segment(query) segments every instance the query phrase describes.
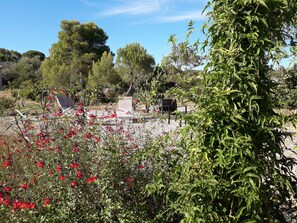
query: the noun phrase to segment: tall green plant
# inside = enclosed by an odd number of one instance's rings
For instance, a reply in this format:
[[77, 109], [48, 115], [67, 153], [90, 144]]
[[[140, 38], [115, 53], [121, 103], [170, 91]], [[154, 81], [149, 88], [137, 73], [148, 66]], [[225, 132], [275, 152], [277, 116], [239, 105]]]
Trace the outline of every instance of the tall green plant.
[[210, 0], [207, 6], [210, 10], [209, 14], [211, 22], [208, 27], [208, 36], [205, 47], [209, 47], [209, 61], [205, 67], [204, 74], [205, 87], [202, 96], [196, 96], [197, 105], [195, 112], [188, 116], [188, 124], [179, 146], [184, 149], [178, 151], [180, 157], [169, 171], [171, 180], [163, 181], [158, 179], [157, 183], [149, 187], [150, 192], [165, 193], [168, 200], [170, 211], [170, 217], [178, 215], [184, 222], [290, 222], [291, 219], [285, 217], [284, 208], [294, 210], [291, 201], [296, 199], [297, 179], [293, 173], [292, 168], [296, 161], [285, 156], [283, 148], [285, 136], [281, 129], [286, 122], [285, 118], [273, 111], [274, 105], [270, 97], [271, 82], [268, 77], [269, 64], [277, 61], [285, 55], [284, 47], [289, 47], [288, 42], [294, 43], [294, 25], [296, 25], [297, 2], [292, 0]]

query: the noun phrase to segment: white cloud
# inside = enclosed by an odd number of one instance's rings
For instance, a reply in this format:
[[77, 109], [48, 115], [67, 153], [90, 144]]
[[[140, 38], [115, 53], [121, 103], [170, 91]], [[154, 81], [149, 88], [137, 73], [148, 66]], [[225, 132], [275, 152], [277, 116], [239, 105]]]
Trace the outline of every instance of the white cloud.
[[170, 16], [163, 16], [155, 19], [156, 22], [164, 23], [177, 22], [191, 20], [202, 20], [206, 19], [206, 16], [204, 15], [202, 15], [202, 11], [200, 10], [196, 11], [188, 12], [185, 12], [182, 14]]
[[129, 15], [134, 15], [147, 14], [159, 11], [161, 10], [162, 6], [167, 0], [127, 0], [123, 1], [120, 1], [123, 3], [118, 6], [115, 6], [101, 13], [101, 16], [113, 16], [126, 14]]
[[[149, 23], [171, 23], [184, 21], [195, 20], [206, 20], [206, 12], [202, 15], [203, 6], [197, 4], [193, 5], [192, 8], [195, 7], [200, 10], [193, 11], [185, 10], [190, 7], [184, 2], [195, 2], [198, 0], [114, 0], [112, 7], [111, 5], [104, 11], [97, 15], [101, 17], [108, 17], [124, 15], [149, 15], [149, 17], [143, 18], [139, 20], [131, 22], [134, 24]], [[209, 0], [200, 0], [200, 3], [208, 1]], [[88, 0], [80, 0], [83, 1], [90, 1]]]

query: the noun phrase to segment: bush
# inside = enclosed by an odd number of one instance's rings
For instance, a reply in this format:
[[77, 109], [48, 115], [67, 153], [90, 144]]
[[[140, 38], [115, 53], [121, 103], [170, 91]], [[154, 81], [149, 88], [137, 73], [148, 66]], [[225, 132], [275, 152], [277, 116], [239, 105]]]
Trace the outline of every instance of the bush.
[[[151, 131], [140, 125], [132, 125], [122, 122], [118, 122], [113, 126], [103, 125], [102, 120], [92, 115], [88, 118], [82, 109], [78, 109], [74, 117], [63, 117], [58, 115], [50, 120], [45, 113], [37, 126], [31, 120], [20, 120], [18, 126], [21, 137], [8, 144], [2, 144], [0, 160], [0, 216], [10, 222], [142, 222], [154, 222], [159, 211], [164, 209], [162, 201], [150, 198], [145, 192], [145, 186], [152, 180], [154, 168], [154, 161], [147, 159], [151, 156], [145, 155], [154, 142]], [[116, 115], [112, 114], [103, 118], [114, 119]]]
[[14, 100], [6, 97], [0, 97], [0, 114], [2, 114], [10, 109], [14, 108], [15, 102], [14, 104]]

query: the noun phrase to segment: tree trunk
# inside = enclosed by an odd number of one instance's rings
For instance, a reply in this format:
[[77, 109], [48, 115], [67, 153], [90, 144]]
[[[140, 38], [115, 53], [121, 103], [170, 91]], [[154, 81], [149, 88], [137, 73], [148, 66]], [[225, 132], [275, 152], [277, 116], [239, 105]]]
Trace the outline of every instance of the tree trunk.
[[130, 86], [126, 93], [125, 92], [125, 96], [133, 96], [131, 95], [133, 87], [133, 82], [131, 82]]

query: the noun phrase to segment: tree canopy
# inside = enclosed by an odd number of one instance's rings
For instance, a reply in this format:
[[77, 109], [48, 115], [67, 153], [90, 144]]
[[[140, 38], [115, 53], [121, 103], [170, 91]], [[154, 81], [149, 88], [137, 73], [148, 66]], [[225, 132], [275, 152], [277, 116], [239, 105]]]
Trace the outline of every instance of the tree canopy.
[[3, 77], [4, 77], [6, 81], [12, 82], [15, 86], [18, 86], [24, 82], [31, 83], [35, 83], [41, 80], [42, 79], [41, 75], [40, 68], [42, 61], [37, 58], [32, 58], [24, 57], [17, 63], [12, 64], [10, 67], [3, 70]]
[[154, 65], [155, 65], [155, 61], [152, 55], [148, 54], [145, 48], [138, 43], [131, 43], [122, 48], [119, 48], [117, 52], [117, 57], [116, 61], [119, 72], [122, 76], [123, 80], [127, 82], [130, 86], [126, 94], [127, 96], [133, 91], [135, 87], [139, 86], [145, 79], [147, 74], [153, 71]]
[[83, 24], [77, 21], [71, 21], [63, 20], [61, 23], [61, 30], [58, 35], [59, 42], [53, 44], [50, 50], [50, 55], [48, 59], [46, 59], [42, 65], [42, 74], [45, 82], [48, 82], [49, 84], [67, 87], [80, 87], [86, 83], [89, 72], [91, 70], [93, 62], [97, 61], [105, 51], [109, 53], [110, 49], [106, 44], [108, 37], [104, 31], [95, 24], [91, 22]]
[[204, 59], [199, 53], [198, 49], [194, 46], [189, 44], [187, 41], [176, 44], [173, 40], [170, 54], [162, 58], [162, 65], [166, 70], [167, 73], [173, 75], [175, 74], [193, 70], [194, 69], [203, 64], [203, 59]]
[[4, 49], [0, 49], [0, 62], [2, 69], [1, 68], [5, 84], [9, 82], [15, 85], [15, 86], [19, 86], [22, 82], [33, 83], [41, 80], [40, 66], [45, 57], [44, 53], [34, 50], [30, 50], [22, 54], [18, 52], [10, 50]]
[[30, 50], [22, 54], [22, 57], [32, 58], [31, 59], [35, 58], [41, 61], [43, 61], [45, 58], [45, 54], [41, 52], [34, 50]]
[[22, 55], [18, 52], [13, 50], [3, 49], [5, 48], [0, 48], [0, 62], [17, 62], [21, 59]]
[[114, 87], [120, 82], [120, 77], [116, 71], [115, 67], [114, 66], [114, 57], [111, 52], [104, 52], [102, 55], [101, 59], [94, 63], [88, 79], [88, 85], [93, 88], [98, 87], [101, 89], [105, 88]]

